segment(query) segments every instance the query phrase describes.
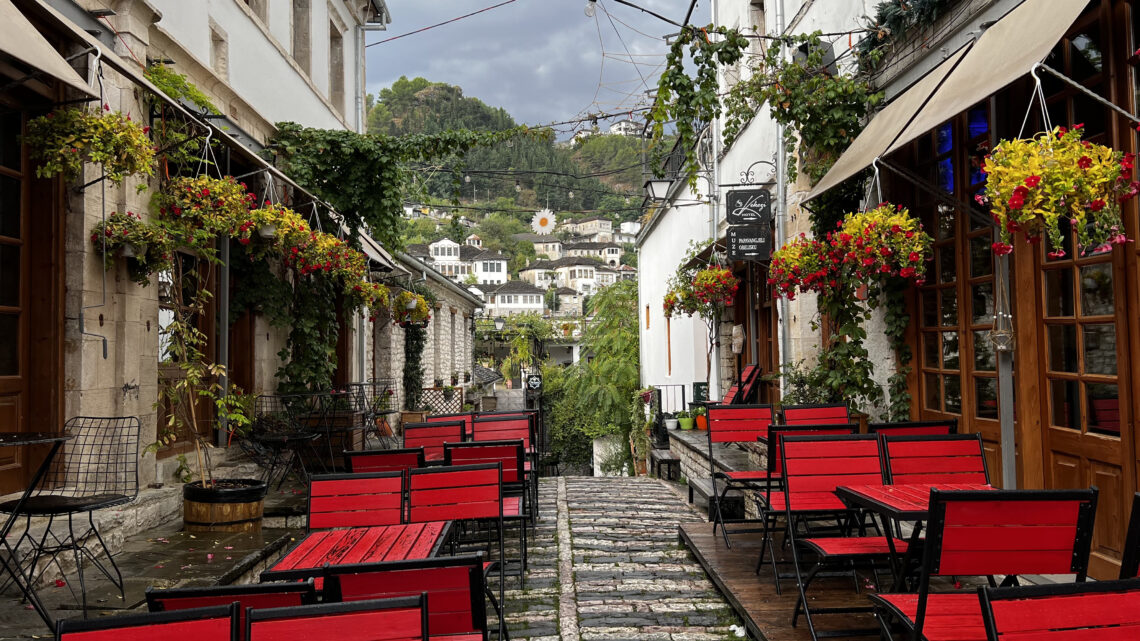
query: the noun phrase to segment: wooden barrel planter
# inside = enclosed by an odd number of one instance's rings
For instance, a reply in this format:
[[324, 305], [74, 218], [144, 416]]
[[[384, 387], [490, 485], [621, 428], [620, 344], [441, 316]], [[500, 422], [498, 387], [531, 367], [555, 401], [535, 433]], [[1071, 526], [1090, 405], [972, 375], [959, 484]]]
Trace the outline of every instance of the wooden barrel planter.
[[201, 480], [183, 485], [184, 511], [184, 529], [191, 532], [257, 532], [261, 531], [264, 499], [268, 490], [265, 482], [257, 479], [218, 479], [210, 487], [203, 487]]

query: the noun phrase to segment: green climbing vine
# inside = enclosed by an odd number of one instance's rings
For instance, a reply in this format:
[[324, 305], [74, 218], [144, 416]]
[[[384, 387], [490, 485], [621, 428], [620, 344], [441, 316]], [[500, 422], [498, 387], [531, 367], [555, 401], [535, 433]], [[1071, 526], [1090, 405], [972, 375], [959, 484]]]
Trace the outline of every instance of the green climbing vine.
[[[730, 66], [739, 63], [749, 40], [738, 31], [724, 27], [685, 25], [672, 44], [658, 82], [657, 94], [649, 115], [652, 143], [658, 154], [663, 150], [659, 144], [665, 137], [665, 124], [675, 122], [678, 148], [685, 152], [681, 173], [692, 188], [696, 188], [699, 165], [696, 155], [697, 139], [701, 127], [721, 115], [721, 104], [718, 94], [718, 66]], [[695, 77], [691, 77], [685, 70], [686, 52], [695, 68]]]
[[462, 154], [474, 148], [493, 145], [523, 136], [547, 139], [553, 134], [547, 130], [532, 130], [524, 127], [492, 132], [460, 130], [431, 134], [393, 136], [311, 128], [290, 122], [276, 123], [278, 131], [269, 148], [278, 155], [280, 167], [302, 186], [314, 192], [341, 213], [349, 228], [356, 231], [366, 226], [372, 236], [389, 248], [400, 248], [404, 245], [401, 234], [403, 205], [406, 196], [417, 187], [417, 174], [410, 169], [409, 164], [436, 161]]
[[912, 370], [913, 351], [906, 341], [906, 331], [910, 321], [906, 303], [908, 284], [906, 280], [898, 277], [887, 278], [883, 286], [885, 302], [885, 332], [896, 359], [895, 372], [889, 376], [887, 383], [888, 399], [887, 421], [905, 421], [910, 419], [910, 414], [912, 398], [908, 388], [907, 380]]
[[[725, 145], [731, 145], [745, 128], [760, 107], [766, 103], [774, 120], [785, 127], [785, 149], [788, 155], [788, 180], [794, 182], [800, 169], [815, 183], [821, 178], [862, 129], [862, 122], [883, 96], [864, 80], [829, 69], [826, 63], [830, 48], [822, 41], [820, 32], [785, 37], [774, 41], [750, 77], [736, 84], [725, 98]], [[805, 50], [806, 55], [787, 58], [784, 48]]]
[[905, 37], [915, 29], [934, 24], [954, 2], [954, 0], [887, 0], [876, 4], [874, 16], [865, 16], [865, 22], [869, 34], [856, 45], [854, 52], [861, 74], [868, 75], [877, 70], [882, 61], [890, 52], [896, 42]]

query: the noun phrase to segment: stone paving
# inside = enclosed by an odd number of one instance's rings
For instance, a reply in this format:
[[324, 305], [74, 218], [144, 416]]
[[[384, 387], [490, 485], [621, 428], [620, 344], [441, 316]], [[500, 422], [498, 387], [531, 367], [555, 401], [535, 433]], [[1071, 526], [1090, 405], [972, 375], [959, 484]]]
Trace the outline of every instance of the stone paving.
[[517, 580], [508, 580], [507, 621], [512, 638], [539, 641], [699, 641], [737, 638], [739, 622], [696, 562], [678, 541], [677, 524], [705, 519], [688, 507], [678, 491], [661, 481], [646, 477], [628, 478], [563, 477], [543, 480], [541, 488], [541, 513], [536, 537], [531, 542], [530, 568], [520, 588]]

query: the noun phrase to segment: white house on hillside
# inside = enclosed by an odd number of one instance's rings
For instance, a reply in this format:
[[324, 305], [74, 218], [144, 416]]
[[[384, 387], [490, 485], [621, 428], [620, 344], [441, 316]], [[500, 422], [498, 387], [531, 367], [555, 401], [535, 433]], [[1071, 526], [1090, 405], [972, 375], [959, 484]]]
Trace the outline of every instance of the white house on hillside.
[[566, 242], [563, 247], [565, 256], [577, 257], [592, 256], [599, 258], [608, 265], [617, 267], [624, 252], [621, 246], [615, 243], [591, 242]]
[[545, 298], [545, 291], [527, 282], [519, 280], [512, 280], [499, 285], [480, 285], [472, 287], [475, 291], [481, 294], [488, 314], [492, 316], [506, 316], [525, 313], [537, 313], [541, 315], [546, 313]]
[[557, 236], [531, 233], [521, 233], [512, 235], [513, 240], [525, 242], [533, 244], [536, 255], [545, 257], [550, 260], [556, 260], [564, 257], [564, 243]]

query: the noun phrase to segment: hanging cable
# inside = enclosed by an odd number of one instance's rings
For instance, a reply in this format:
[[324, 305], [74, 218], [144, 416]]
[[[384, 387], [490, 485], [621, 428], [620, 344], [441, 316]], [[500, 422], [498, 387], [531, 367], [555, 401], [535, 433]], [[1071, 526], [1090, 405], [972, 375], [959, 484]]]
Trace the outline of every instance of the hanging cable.
[[420, 33], [456, 22], [512, 3], [517, 0], [505, 0], [505, 1], [488, 7], [435, 24], [403, 34], [392, 37], [372, 43], [366, 44], [366, 48], [389, 42]]

